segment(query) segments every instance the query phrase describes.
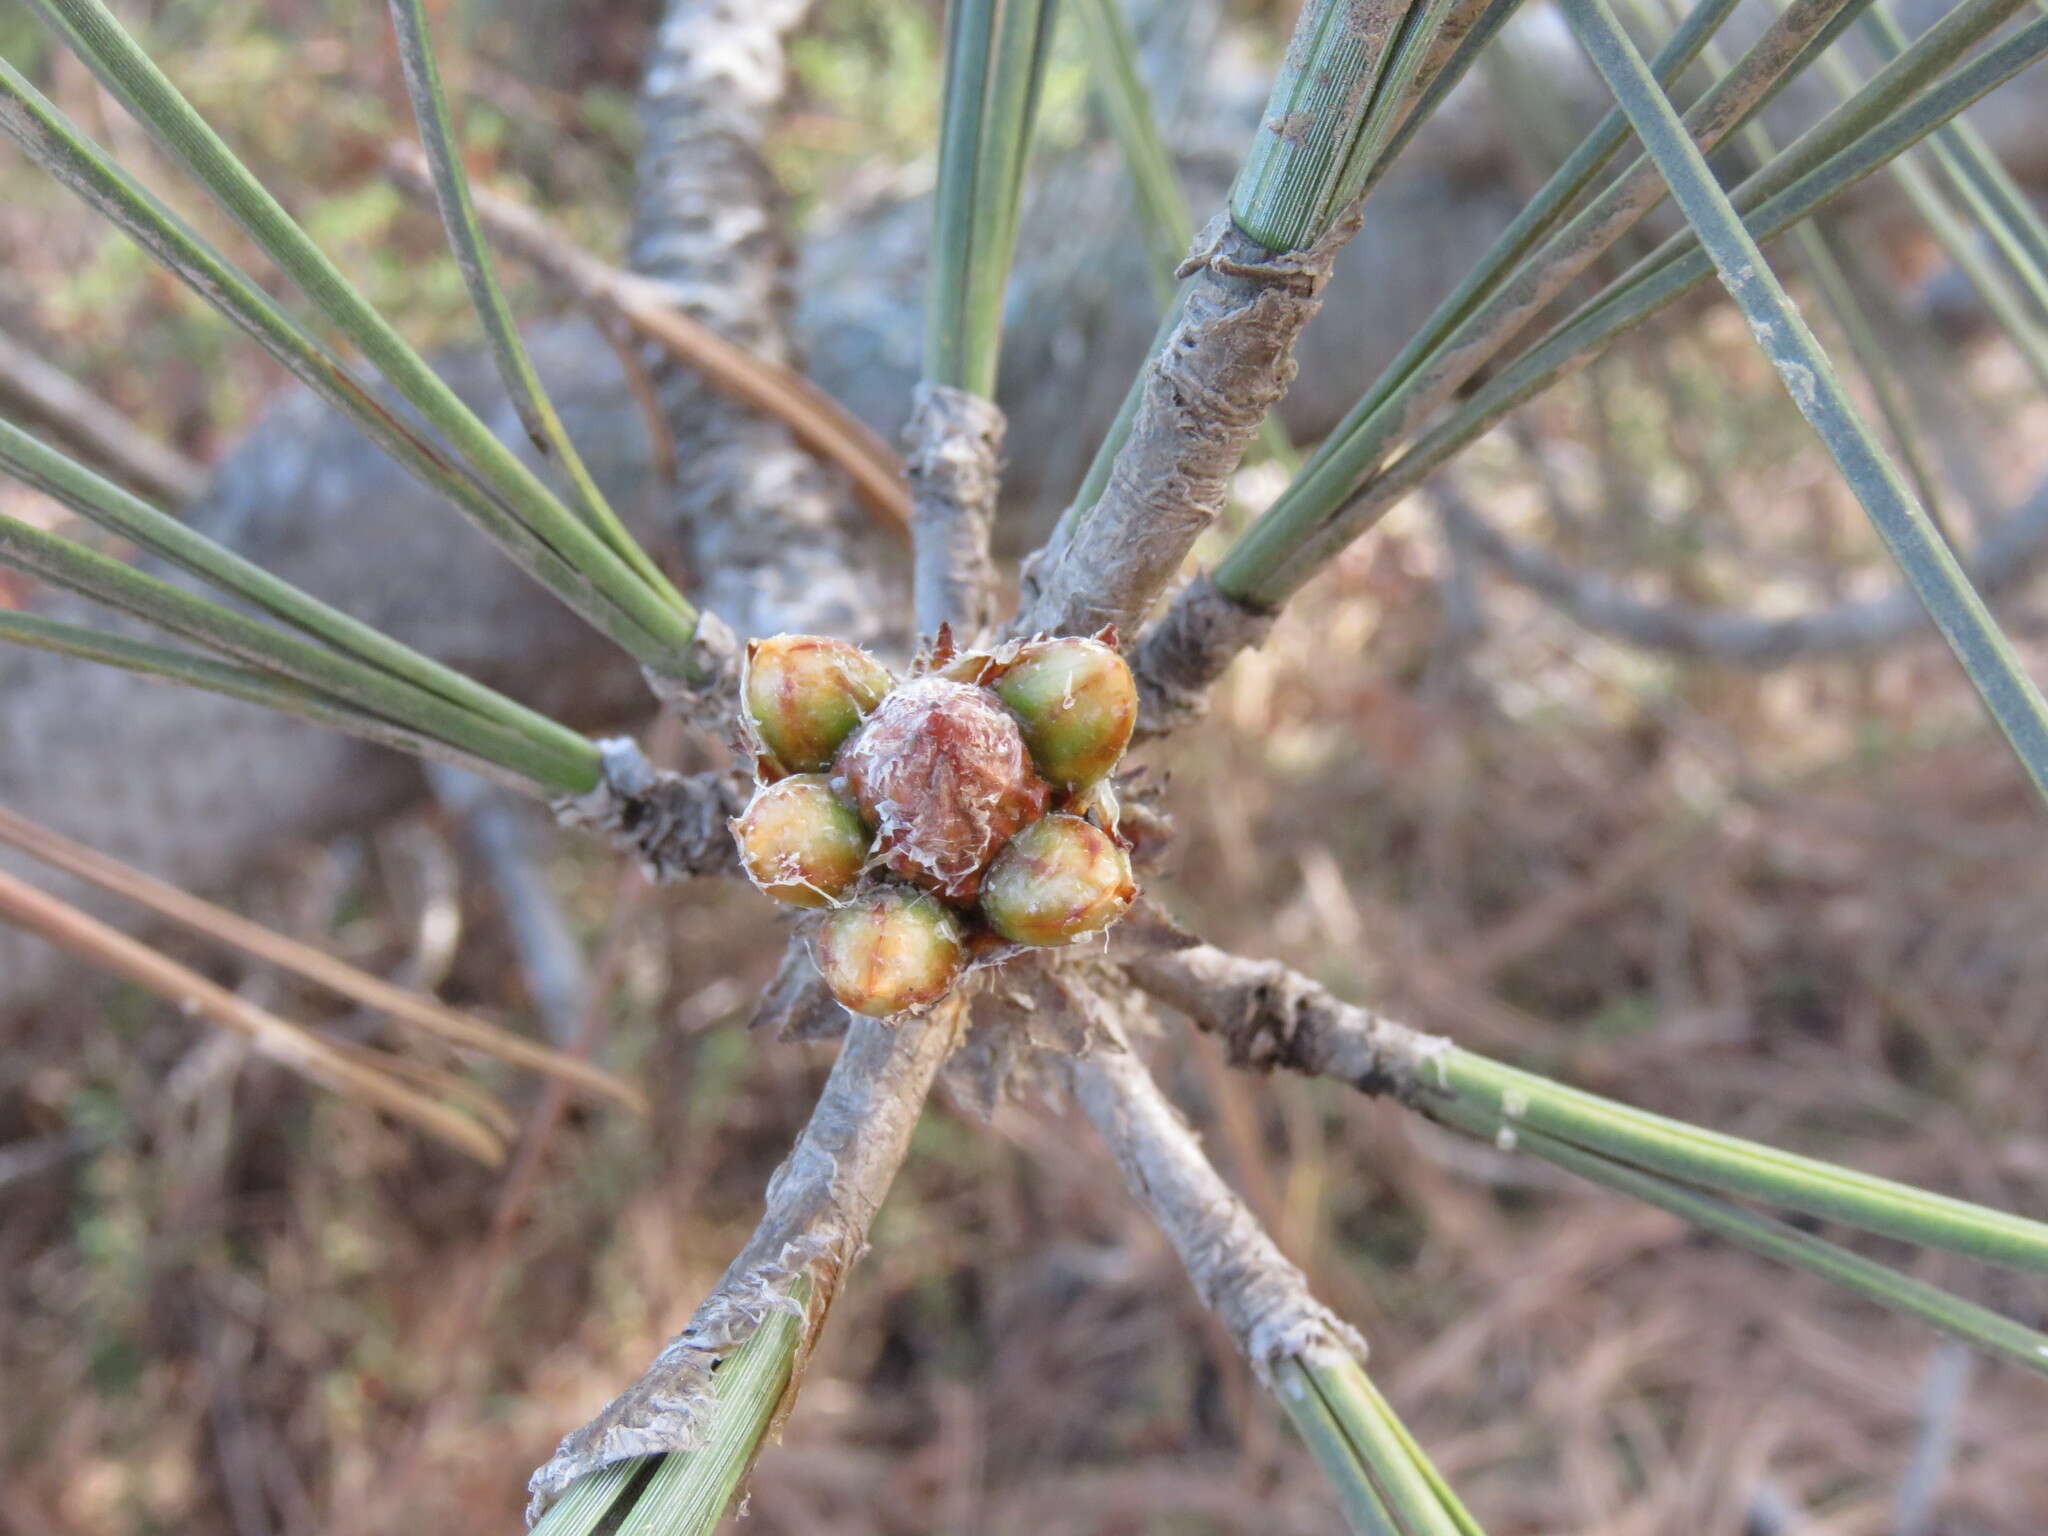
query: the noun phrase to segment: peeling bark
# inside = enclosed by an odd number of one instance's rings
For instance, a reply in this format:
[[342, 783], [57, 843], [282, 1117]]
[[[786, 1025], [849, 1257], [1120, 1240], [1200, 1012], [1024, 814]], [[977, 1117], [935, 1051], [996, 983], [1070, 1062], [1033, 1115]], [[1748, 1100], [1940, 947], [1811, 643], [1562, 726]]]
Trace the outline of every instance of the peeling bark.
[[751, 786], [737, 773], [706, 772], [687, 776], [653, 768], [632, 739], [612, 738], [600, 742], [603, 770], [598, 786], [584, 795], [557, 799], [551, 806], [559, 823], [597, 835], [636, 857], [647, 879], [658, 884], [697, 875], [733, 875], [741, 872], [736, 847], [727, 823], [745, 808]]
[[1276, 1068], [1339, 1079], [1366, 1093], [1408, 1096], [1418, 1065], [1448, 1045], [1341, 999], [1311, 980], [1277, 962], [1253, 960], [1198, 943], [1182, 949], [1141, 955], [1125, 963], [1125, 971], [1139, 986], [1222, 1040], [1233, 1065], [1266, 1073]]
[[913, 592], [917, 630], [928, 637], [949, 623], [959, 643], [971, 644], [992, 621], [995, 578], [989, 542], [996, 509], [1005, 418], [995, 403], [957, 388], [919, 383], [905, 434], [907, 467], [912, 488]]
[[1175, 576], [1195, 540], [1223, 508], [1232, 476], [1262, 421], [1294, 379], [1294, 341], [1317, 311], [1338, 250], [1359, 226], [1355, 208], [1314, 246], [1301, 252], [1275, 253], [1259, 245], [1221, 216], [1202, 237], [1180, 274], [1195, 279], [1185, 288], [1180, 318], [1146, 370], [1139, 408], [1099, 501], [1035, 575], [1037, 588], [1017, 626], [1020, 633], [1091, 634], [1108, 624], [1133, 633]]
[[770, 1310], [797, 1307], [789, 1292], [801, 1279], [810, 1282], [797, 1364], [798, 1375], [844, 1272], [865, 1247], [868, 1229], [894, 1178], [933, 1080], [957, 1039], [964, 1010], [956, 1001], [925, 1016], [889, 1022], [856, 1017], [809, 1122], [767, 1187], [763, 1220], [711, 1294], [638, 1382], [566, 1439], [530, 1482], [532, 1522], [578, 1478], [620, 1460], [698, 1448], [714, 1398], [713, 1372], [754, 1333]]
[[1140, 711], [1136, 737], [1140, 740], [1162, 735], [1195, 721], [1204, 711], [1209, 689], [1240, 651], [1262, 645], [1278, 616], [1253, 609], [1220, 592], [1205, 571], [1194, 578], [1155, 623], [1142, 634], [1130, 661], [1139, 691]]

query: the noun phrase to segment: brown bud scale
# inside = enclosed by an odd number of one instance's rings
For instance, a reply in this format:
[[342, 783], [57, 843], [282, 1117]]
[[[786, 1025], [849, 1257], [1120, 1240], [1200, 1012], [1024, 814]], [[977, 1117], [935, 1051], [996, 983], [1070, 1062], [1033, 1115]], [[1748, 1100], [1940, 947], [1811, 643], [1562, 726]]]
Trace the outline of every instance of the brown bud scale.
[[929, 675], [903, 685], [883, 699], [839, 752], [834, 774], [878, 834], [877, 850], [887, 868], [955, 902], [973, 899], [988, 864], [1017, 831], [1043, 814], [1051, 792], [1035, 770], [1016, 721], [985, 689]]

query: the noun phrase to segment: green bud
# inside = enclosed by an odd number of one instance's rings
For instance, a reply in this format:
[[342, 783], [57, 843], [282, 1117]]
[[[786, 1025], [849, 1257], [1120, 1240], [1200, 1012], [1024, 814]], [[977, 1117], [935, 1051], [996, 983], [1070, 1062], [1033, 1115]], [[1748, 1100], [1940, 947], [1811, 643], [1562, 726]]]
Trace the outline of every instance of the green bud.
[[750, 644], [742, 686], [745, 709], [761, 748], [779, 773], [814, 773], [828, 769], [838, 748], [889, 690], [894, 680], [885, 666], [859, 648], [839, 640], [813, 636], [783, 635]]
[[1129, 666], [1113, 648], [1096, 639], [1066, 637], [1032, 643], [993, 683], [995, 693], [1020, 721], [1028, 748], [1041, 775], [1057, 787], [1071, 791], [1091, 785], [1111, 772], [1131, 739], [1137, 716], [1137, 690]]
[[828, 914], [820, 928], [814, 953], [821, 976], [837, 1001], [857, 1013], [879, 1017], [933, 1004], [945, 996], [962, 971], [965, 953], [961, 930], [952, 913], [931, 896], [903, 887], [885, 885]]
[[1106, 929], [1124, 914], [1137, 893], [1127, 852], [1108, 833], [1081, 817], [1054, 813], [1021, 830], [997, 858], [986, 875], [980, 899], [981, 909], [994, 930], [1013, 943], [1036, 946], [1057, 946]]
[[811, 908], [830, 905], [854, 885], [867, 861], [871, 838], [858, 813], [832, 793], [829, 782], [823, 775], [807, 774], [784, 778], [757, 790], [743, 813], [730, 824], [747, 874], [770, 897], [790, 905]]

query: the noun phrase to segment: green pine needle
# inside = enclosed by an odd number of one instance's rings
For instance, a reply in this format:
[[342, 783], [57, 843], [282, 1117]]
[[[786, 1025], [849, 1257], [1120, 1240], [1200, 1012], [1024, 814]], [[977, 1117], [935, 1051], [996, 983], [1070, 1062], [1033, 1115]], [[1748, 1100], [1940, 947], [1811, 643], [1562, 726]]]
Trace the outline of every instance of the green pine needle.
[[1339, 1497], [1348, 1522], [1362, 1536], [1485, 1536], [1480, 1528], [1352, 1355], [1331, 1353], [1285, 1360], [1274, 1371], [1274, 1389]]
[[[237, 699], [301, 718], [317, 725], [413, 755], [448, 762], [501, 782], [508, 779], [558, 792], [577, 792], [595, 783], [596, 755], [592, 749], [589, 784], [558, 777], [544, 778], [503, 758], [480, 755], [344, 704], [292, 680], [261, 669], [222, 662], [173, 647], [148, 643], [67, 622], [0, 608], [0, 643], [42, 650]], [[560, 774], [560, 769], [541, 768], [538, 772]]]
[[1030, 139], [1049, 49], [1053, 7], [1049, 0], [955, 0], [948, 6], [945, 81], [925, 329], [925, 381], [991, 398], [995, 388], [1003, 315]]
[[578, 1480], [533, 1529], [532, 1536], [590, 1536], [599, 1532], [632, 1532], [636, 1536], [713, 1536], [743, 1484], [789, 1386], [807, 1322], [804, 1313], [809, 1293], [808, 1281], [799, 1281], [788, 1294], [789, 1305], [771, 1309], [750, 1339], [720, 1363], [714, 1379], [717, 1404], [700, 1449], [614, 1465]]
[[561, 791], [583, 792], [597, 783], [600, 762], [595, 746], [554, 726], [535, 732], [499, 724], [376, 667], [193, 594], [68, 539], [8, 516], [0, 516], [0, 562], [121, 611], [253, 668], [290, 679], [339, 706], [394, 723], [424, 738], [440, 741]]
[[1593, 1152], [1542, 1132], [1526, 1131], [1516, 1135], [1516, 1148], [1592, 1181], [1670, 1211], [1694, 1225], [1758, 1253], [1809, 1272], [1865, 1296], [1888, 1309], [1912, 1315], [1979, 1348], [2014, 1361], [2037, 1373], [2048, 1374], [2048, 1336], [1964, 1299], [1777, 1220], [1746, 1209], [1707, 1192]]
[[[1464, 447], [1599, 351], [1714, 275], [1715, 267], [1688, 230], [1644, 258], [1483, 383], [1387, 468], [1377, 472], [1312, 528], [1253, 557], [1242, 539], [1217, 567], [1219, 586], [1230, 567], [1236, 596], [1258, 607], [1276, 608]], [[2021, 28], [1922, 89], [1889, 91], [1882, 76], [1841, 111], [1867, 122], [1856, 132], [1818, 142], [1819, 124], [1735, 190], [1733, 198], [1755, 240], [1766, 242], [1813, 214], [1982, 97], [2048, 56], [2048, 15]], [[1246, 538], [1259, 535], [1264, 518]]]
[[559, 465], [572, 490], [574, 507], [588, 525], [652, 589], [680, 611], [689, 607], [618, 518], [571, 440], [527, 352], [498, 279], [473, 203], [431, 38], [423, 0], [389, 0], [403, 71], [445, 228], [474, 307], [484, 327], [500, 376], [534, 445]]
[[422, 416], [454, 446], [513, 517], [588, 581], [661, 648], [650, 663], [684, 673], [696, 622], [695, 611], [671, 592], [658, 591], [559, 499], [430, 368], [336, 267], [175, 87], [100, 0], [31, 0], [33, 4], [112, 94], [375, 366]]
[[1515, 1143], [1530, 1131], [1666, 1177], [1841, 1222], [1848, 1226], [2025, 1270], [2048, 1273], [2048, 1225], [1632, 1108], [1450, 1046], [1416, 1065], [1418, 1103], [1425, 1111], [1478, 1135]]
[[1568, 18], [1648, 150], [1797, 406], [1813, 426], [2044, 798], [2048, 798], [2048, 706], [1958, 562], [1843, 389], [1823, 349], [1804, 323], [1673, 107], [1604, 0], [1562, 0]]
[[494, 723], [571, 754], [585, 753], [588, 744], [573, 732], [324, 603], [238, 555], [0, 418], [0, 467], [54, 498], [86, 519], [187, 570], [225, 594], [243, 600], [342, 654], [354, 657]]
[[211, 306], [246, 333], [319, 396], [349, 417], [369, 438], [428, 487], [445, 496], [531, 576], [636, 658], [652, 666], [670, 654], [671, 648], [622, 611], [580, 571], [518, 519], [474, 477], [385, 404], [355, 374], [245, 274], [127, 174], [5, 60], [0, 60], [0, 130], [15, 140], [35, 163], [80, 195]]

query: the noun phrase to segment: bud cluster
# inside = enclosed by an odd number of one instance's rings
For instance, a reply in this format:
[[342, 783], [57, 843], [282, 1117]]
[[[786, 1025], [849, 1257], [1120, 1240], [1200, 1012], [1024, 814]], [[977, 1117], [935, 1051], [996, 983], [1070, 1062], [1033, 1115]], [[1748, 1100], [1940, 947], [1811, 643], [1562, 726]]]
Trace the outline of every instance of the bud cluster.
[[946, 641], [905, 681], [856, 646], [817, 636], [779, 636], [750, 646], [742, 686], [745, 723], [755, 755], [757, 789], [732, 828], [747, 874], [764, 893], [790, 906], [827, 909], [813, 951], [821, 975], [843, 1006], [876, 1017], [925, 1008], [945, 997], [969, 965], [1026, 946], [1060, 946], [1103, 931], [1122, 916], [1136, 895], [1127, 843], [1118, 835], [1108, 778], [1128, 745], [1136, 722], [1137, 696], [1130, 670], [1106, 635], [1021, 641], [996, 651], [955, 654]]

